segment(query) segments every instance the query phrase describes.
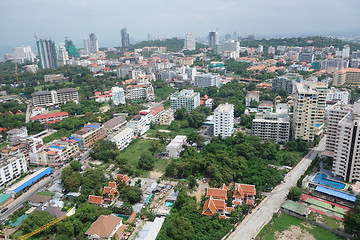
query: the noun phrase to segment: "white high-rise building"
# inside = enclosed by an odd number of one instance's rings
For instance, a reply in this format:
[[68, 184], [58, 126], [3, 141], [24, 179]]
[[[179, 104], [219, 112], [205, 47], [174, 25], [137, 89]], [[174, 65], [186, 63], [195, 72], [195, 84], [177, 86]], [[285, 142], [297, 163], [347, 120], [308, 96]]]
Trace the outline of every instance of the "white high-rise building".
[[112, 87], [112, 96], [114, 105], [116, 105], [116, 106], [120, 104], [121, 102], [121, 104], [125, 104], [126, 103], [125, 98], [125, 96], [124, 89], [120, 87]]
[[24, 155], [17, 155], [13, 156], [7, 156], [0, 159], [0, 186], [1, 188], [5, 187], [7, 183], [19, 177], [28, 171], [27, 164], [26, 160]]
[[271, 46], [268, 48], [268, 52], [269, 56], [270, 54], [275, 55], [275, 47]]
[[235, 105], [226, 103], [227, 104], [220, 104], [214, 111], [214, 135], [217, 136], [222, 136], [223, 138], [231, 136], [233, 132], [234, 124], [234, 106]]
[[340, 177], [345, 181], [348, 182], [360, 181], [360, 160], [359, 156], [360, 140], [360, 102], [356, 102], [354, 105], [353, 111], [349, 111], [339, 122], [336, 134], [337, 136], [335, 146], [333, 165], [332, 172], [335, 176]]
[[234, 52], [234, 58], [238, 58], [240, 54], [240, 43], [237, 41], [232, 41], [234, 40], [226, 42], [225, 42], [221, 45], [221, 49], [220, 49], [222, 53], [226, 51]]
[[220, 75], [218, 74], [204, 74], [200, 75], [196, 75], [195, 77], [195, 81], [194, 85], [198, 87], [205, 88], [213, 86], [219, 87], [220, 85]]
[[98, 41], [95, 34], [93, 33], [92, 32], [89, 36], [90, 50], [91, 53], [95, 53], [99, 51], [98, 42]]
[[56, 46], [57, 54], [58, 65], [61, 66], [67, 65], [69, 61], [69, 56], [64, 43], [60, 43], [60, 44]]
[[187, 33], [185, 38], [184, 45], [184, 50], [189, 50], [191, 51], [196, 49], [196, 43], [194, 38], [192, 34], [193, 33]]
[[350, 56], [350, 46], [347, 44], [346, 44], [343, 49], [342, 54], [342, 58], [349, 58]]
[[85, 55], [89, 55], [91, 53], [90, 50], [90, 43], [89, 39], [84, 39], [84, 53]]
[[170, 98], [170, 105], [171, 109], [175, 110], [180, 108], [183, 106], [185, 107], [188, 112], [190, 112], [197, 107], [200, 106], [200, 94], [199, 92], [195, 92], [192, 90], [184, 90], [186, 89], [182, 90], [178, 93], [173, 94]]
[[325, 110], [327, 91], [327, 84], [322, 83], [306, 82], [296, 83], [295, 98], [294, 107], [293, 126], [293, 135], [295, 139], [300, 138], [307, 141], [312, 141], [315, 139], [315, 135], [320, 135], [324, 125]]
[[15, 60], [18, 62], [16, 63], [22, 64], [26, 62], [27, 61], [33, 62], [35, 61], [35, 57], [34, 53], [33, 53], [30, 45], [25, 46], [17, 47], [16, 47], [11, 54], [7, 55], [5, 55], [5, 60]]

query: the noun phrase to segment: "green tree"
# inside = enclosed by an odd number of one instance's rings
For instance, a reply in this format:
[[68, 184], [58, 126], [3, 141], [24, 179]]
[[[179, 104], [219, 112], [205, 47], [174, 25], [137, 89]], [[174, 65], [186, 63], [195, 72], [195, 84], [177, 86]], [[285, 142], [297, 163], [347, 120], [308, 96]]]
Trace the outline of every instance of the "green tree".
[[144, 152], [140, 157], [139, 161], [138, 162], [138, 168], [145, 170], [149, 170], [153, 169], [155, 161], [155, 159], [153, 155], [148, 152]]
[[287, 198], [291, 200], [296, 201], [300, 200], [300, 196], [302, 193], [302, 189], [298, 187], [292, 187], [289, 192]]
[[189, 219], [185, 217], [181, 216], [177, 216], [179, 217], [173, 218], [173, 220], [169, 225], [168, 229], [167, 230], [167, 234], [171, 239], [178, 240], [187, 240], [194, 239], [195, 231]]
[[[20, 229], [25, 233], [27, 233], [32, 232], [50, 222], [56, 219], [56, 217], [52, 215], [45, 211], [36, 211], [28, 217], [21, 226]], [[45, 233], [47, 234], [51, 232], [52, 231], [52, 227], [44, 230]]]
[[184, 106], [182, 106], [182, 107], [176, 110], [174, 114], [174, 118], [177, 120], [181, 120], [185, 119], [185, 118], [188, 114]]
[[121, 189], [120, 192], [120, 196], [123, 200], [132, 204], [133, 204], [140, 201], [142, 193], [142, 190], [139, 188], [140, 187], [127, 185]]
[[80, 170], [82, 165], [80, 161], [75, 160], [71, 162], [70, 165], [73, 171], [78, 171]]

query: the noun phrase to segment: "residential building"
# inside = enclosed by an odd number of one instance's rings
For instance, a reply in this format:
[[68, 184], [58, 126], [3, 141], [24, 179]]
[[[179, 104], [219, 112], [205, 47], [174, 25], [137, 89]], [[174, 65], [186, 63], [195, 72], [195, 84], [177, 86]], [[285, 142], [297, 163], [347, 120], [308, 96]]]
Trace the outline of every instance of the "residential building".
[[210, 32], [209, 33], [209, 47], [214, 50], [216, 49], [217, 45], [219, 45], [219, 37], [218, 32], [214, 31]]
[[349, 58], [350, 56], [350, 47], [347, 43], [346, 45], [344, 45], [342, 53], [342, 58]]
[[231, 136], [233, 132], [234, 124], [234, 106], [235, 105], [226, 103], [227, 104], [220, 104], [214, 111], [214, 135], [216, 136], [220, 136], [224, 138]]
[[140, 85], [128, 85], [126, 88], [127, 91], [126, 98], [134, 100], [141, 99], [149, 100], [150, 101], [155, 99], [154, 90], [152, 85], [150, 84], [144, 85], [146, 84], [142, 84]]
[[335, 72], [342, 68], [348, 68], [349, 66], [349, 62], [350, 61], [337, 58], [329, 58], [331, 59], [320, 60], [320, 69], [323, 70], [327, 70]]
[[116, 182], [109, 182], [108, 187], [104, 187], [102, 195], [103, 194], [105, 196], [104, 199], [105, 202], [113, 202], [119, 193], [117, 189], [117, 185]]
[[105, 129], [103, 125], [98, 123], [92, 123], [94, 124], [89, 124], [80, 130], [71, 135], [75, 138], [77, 138], [81, 140], [83, 145], [82, 147], [84, 148], [91, 149], [97, 140], [98, 140], [102, 139], [106, 137], [106, 133]]
[[275, 55], [275, 47], [270, 46], [269, 48], [268, 46], [268, 54], [271, 55]]
[[36, 58], [35, 54], [33, 53], [30, 45], [28, 45], [26, 46], [16, 47], [13, 52], [5, 57], [3, 58], [6, 60], [15, 60], [17, 63], [22, 64], [29, 61], [31, 62], [35, 62], [35, 58]]
[[116, 217], [116, 216], [112, 214], [110, 215], [102, 215], [94, 222], [92, 224], [88, 230], [85, 233], [88, 237], [89, 240], [108, 240], [112, 239], [116, 234], [117, 237], [114, 239], [119, 239], [123, 236], [118, 236], [119, 235], [115, 233], [117, 233], [119, 229], [123, 231], [122, 226], [122, 218], [120, 217]]
[[303, 62], [312, 63], [314, 60], [314, 55], [313, 53], [309, 53], [303, 52], [299, 54], [299, 62]]
[[99, 50], [98, 41], [95, 34], [93, 33], [92, 32], [89, 36], [89, 45], [90, 53], [97, 53]]
[[275, 113], [267, 111], [264, 113], [258, 113], [256, 114], [252, 124], [251, 134], [260, 137], [262, 141], [268, 140], [269, 139], [274, 140], [278, 143], [284, 143], [289, 141], [290, 133], [290, 118], [288, 113], [289, 107], [284, 103], [282, 104], [277, 104]]
[[278, 91], [281, 89], [285, 90], [288, 94], [293, 94], [295, 85], [296, 82], [300, 82], [303, 81], [303, 77], [300, 75], [296, 73], [287, 73], [286, 75], [276, 78], [272, 80], [272, 90], [274, 91]]
[[178, 135], [167, 145], [166, 149], [166, 153], [167, 151], [169, 157], [174, 158], [178, 158], [180, 154], [180, 153], [183, 149], [183, 145], [186, 144], [187, 137], [182, 135]]
[[121, 104], [125, 104], [126, 103], [125, 98], [125, 96], [124, 89], [120, 87], [112, 87], [111, 92], [112, 90], [112, 97], [114, 105], [116, 105], [116, 106], [120, 104], [121, 102]]
[[273, 112], [273, 102], [271, 101], [261, 101], [259, 105], [258, 106], [258, 111], [259, 113], [266, 112]]
[[238, 41], [230, 40], [232, 41], [225, 42], [223, 43], [218, 51], [223, 52], [221, 53], [228, 51], [233, 52], [233, 58], [239, 58], [240, 54], [240, 43]]
[[187, 50], [191, 51], [196, 49], [196, 43], [194, 38], [192, 34], [193, 33], [187, 33], [184, 41], [184, 49], [182, 50]]
[[104, 127], [108, 135], [109, 134], [113, 132], [116, 131], [125, 126], [127, 122], [126, 117], [127, 116], [116, 116], [104, 123]]
[[198, 87], [205, 88], [213, 86], [219, 87], [220, 85], [220, 75], [218, 74], [214, 74], [215, 73], [211, 74], [207, 74], [197, 75], [195, 77], [195, 81], [194, 85]]
[[65, 118], [68, 118], [69, 114], [66, 112], [57, 112], [53, 113], [45, 114], [41, 115], [37, 115], [31, 118], [32, 121], [40, 121], [40, 123], [44, 124], [46, 123], [51, 124], [60, 121]]
[[259, 92], [255, 91], [250, 91], [252, 92], [248, 92], [245, 98], [245, 105], [249, 107], [250, 105], [251, 107], [251, 102], [254, 101], [259, 102], [259, 96], [260, 96]]
[[90, 48], [90, 40], [88, 39], [84, 39], [84, 53], [85, 55], [89, 55], [91, 53]]
[[316, 135], [320, 135], [322, 133], [325, 114], [326, 99], [327, 93], [327, 84], [322, 83], [306, 82], [296, 83], [295, 98], [294, 108], [293, 125], [293, 135], [295, 139], [300, 138], [307, 141], [313, 141]]
[[34, 107], [43, 106], [51, 106], [56, 105], [63, 104], [69, 101], [73, 101], [77, 103], [79, 99], [78, 92], [78, 90], [74, 88], [67, 88], [63, 89], [47, 91], [39, 91], [31, 94], [33, 105]]
[[332, 85], [336, 86], [347, 85], [360, 87], [360, 69], [356, 68], [343, 68], [334, 74], [333, 81]]
[[59, 43], [61, 44], [56, 45], [56, 52], [57, 56], [58, 66], [62, 66], [67, 65], [70, 63], [69, 58], [69, 56], [64, 43]]
[[23, 138], [24, 138], [28, 136], [28, 132], [26, 127], [25, 126], [23, 127], [19, 128], [21, 129], [15, 128], [10, 130], [6, 132], [8, 139], [10, 139], [12, 141], [16, 139]]
[[21, 154], [16, 154], [18, 155], [6, 156], [2, 156], [0, 159], [0, 187], [2, 188], [6, 186], [6, 184], [15, 179], [19, 177], [24, 173], [28, 171], [27, 163], [25, 159], [25, 156]]
[[109, 140], [113, 142], [114, 142], [117, 146], [119, 150], [122, 150], [128, 146], [132, 140], [134, 136], [134, 131], [132, 128], [126, 127], [118, 133], [113, 137]]
[[121, 28], [121, 37], [122, 47], [129, 47], [130, 44], [129, 35], [127, 31], [127, 28], [123, 28], [122, 30]]
[[160, 117], [163, 113], [164, 111], [164, 107], [162, 106], [158, 106], [160, 107], [155, 107], [150, 110], [150, 114], [152, 115], [151, 117], [151, 121], [155, 123], [159, 123], [160, 119]]
[[58, 67], [58, 63], [57, 58], [55, 44], [52, 40], [44, 40], [40, 39], [36, 41], [37, 45], [38, 53], [40, 61], [40, 65], [41, 69], [49, 68], [53, 68]]
[[255, 185], [243, 184], [235, 183], [235, 185], [233, 195], [233, 205], [241, 205], [243, 202], [247, 204], [248, 205], [253, 206], [255, 203], [256, 190]]
[[360, 147], [360, 127], [360, 103], [359, 101], [354, 104], [353, 111], [350, 111], [339, 121], [337, 131], [337, 136], [335, 146], [334, 157], [332, 171], [333, 175], [341, 178], [347, 182], [351, 182], [360, 181], [360, 162], [358, 150]]
[[327, 94], [326, 101], [329, 102], [336, 100], [338, 101], [338, 103], [344, 104], [348, 104], [350, 99], [350, 92], [346, 89], [341, 90], [333, 87], [330, 87], [332, 88], [328, 90]]
[[340, 128], [339, 124], [342, 119], [348, 114], [352, 111], [352, 105], [344, 105], [339, 103], [334, 105], [330, 107], [327, 119], [327, 125], [328, 123], [327, 130], [326, 141], [325, 150], [322, 154], [333, 158], [334, 156], [335, 151], [337, 147], [338, 129]]
[[73, 43], [72, 40], [66, 39], [65, 42], [65, 46], [66, 50], [68, 53], [69, 58], [75, 59], [79, 59], [80, 58], [80, 54], [78, 50]]
[[162, 112], [159, 118], [159, 124], [162, 125], [170, 125], [171, 123], [174, 119], [173, 112], [168, 110], [163, 112]]
[[139, 115], [135, 115], [129, 122], [128, 127], [133, 129], [134, 133], [136, 136], [140, 136], [142, 135], [150, 129], [149, 123], [148, 125], [147, 122], [148, 117], [147, 116], [138, 114]]
[[200, 93], [198, 92], [194, 92], [194, 90], [186, 90], [184, 89], [177, 93], [173, 94], [170, 98], [170, 105], [171, 109], [175, 110], [181, 108], [183, 105], [187, 111], [190, 112], [194, 109], [200, 106]]

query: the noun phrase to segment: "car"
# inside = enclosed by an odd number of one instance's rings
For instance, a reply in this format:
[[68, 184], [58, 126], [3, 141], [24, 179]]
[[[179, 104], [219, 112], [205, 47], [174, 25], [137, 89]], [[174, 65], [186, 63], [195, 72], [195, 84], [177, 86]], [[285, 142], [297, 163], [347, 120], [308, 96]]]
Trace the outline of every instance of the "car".
[[3, 213], [7, 211], [8, 209], [9, 208], [5, 208], [1, 210], [1, 213]]

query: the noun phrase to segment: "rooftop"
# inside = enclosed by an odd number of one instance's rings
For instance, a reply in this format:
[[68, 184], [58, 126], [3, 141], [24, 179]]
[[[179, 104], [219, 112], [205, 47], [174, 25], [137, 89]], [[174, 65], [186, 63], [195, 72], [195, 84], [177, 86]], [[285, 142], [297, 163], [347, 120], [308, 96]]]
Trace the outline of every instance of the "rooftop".
[[37, 120], [51, 118], [64, 116], [68, 116], [69, 114], [66, 112], [55, 112], [57, 113], [52, 113], [40, 115], [35, 116], [31, 118], [32, 121]]
[[87, 230], [85, 234], [89, 235], [93, 235], [95, 234], [101, 238], [110, 238], [110, 235], [119, 223], [121, 223], [122, 219], [113, 215], [101, 215], [96, 221], [92, 223], [91, 227]]

